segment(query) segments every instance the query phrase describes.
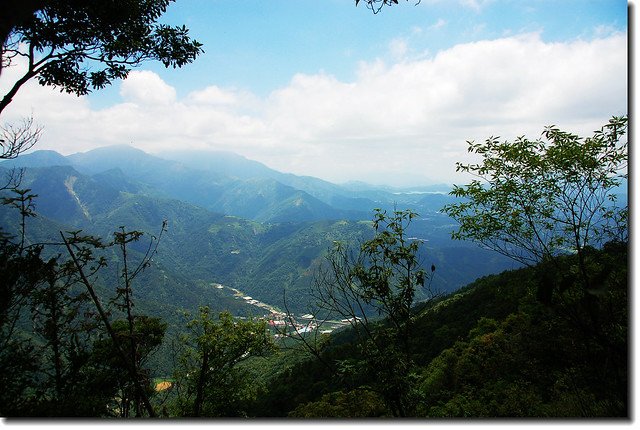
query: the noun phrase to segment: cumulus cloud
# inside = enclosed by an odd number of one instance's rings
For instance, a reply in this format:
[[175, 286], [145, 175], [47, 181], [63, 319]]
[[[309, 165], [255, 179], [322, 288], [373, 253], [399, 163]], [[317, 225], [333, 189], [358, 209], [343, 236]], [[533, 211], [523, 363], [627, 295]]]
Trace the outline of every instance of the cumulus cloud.
[[176, 101], [176, 93], [175, 89], [167, 84], [154, 72], [144, 71], [131, 71], [127, 79], [122, 82], [120, 89], [120, 94], [124, 100], [143, 105], [167, 105]]
[[245, 109], [250, 108], [254, 110], [259, 108], [260, 100], [250, 92], [233, 88], [227, 89], [215, 85], [211, 85], [201, 90], [191, 92], [187, 97], [186, 102], [190, 104], [226, 107], [224, 108]]
[[[545, 125], [554, 124], [580, 134], [588, 134], [601, 126], [611, 115], [627, 113], [627, 57], [626, 34], [611, 34], [600, 39], [553, 43], [544, 42], [538, 33], [517, 36], [457, 45], [426, 58], [389, 63], [379, 60], [361, 63], [353, 81], [342, 81], [328, 73], [294, 75], [288, 84], [261, 98], [245, 90], [209, 85], [178, 99], [175, 90], [154, 73], [147, 71], [132, 72], [129, 78], [120, 84], [122, 102], [101, 110], [93, 109], [86, 99], [73, 97], [31, 84], [16, 99], [10, 115], [28, 114], [32, 108], [37, 121], [45, 125], [45, 137], [40, 148], [48, 147], [66, 153], [107, 144], [129, 143], [151, 152], [167, 149], [209, 148], [231, 150], [284, 171], [321, 177], [332, 181], [359, 180], [395, 184], [436, 181], [460, 182], [455, 170], [455, 161], [467, 161], [466, 141], [498, 136], [509, 139], [519, 135], [538, 137]], [[398, 54], [408, 47], [397, 44]]]
[[[353, 160], [377, 160], [369, 179], [378, 172], [395, 171], [400, 175], [404, 166], [407, 171], [421, 171], [433, 179], [454, 177], [455, 158], [466, 157], [466, 139], [481, 140], [495, 134], [510, 138], [522, 134], [539, 135], [544, 125], [555, 124], [576, 128], [580, 132], [589, 133], [610, 115], [623, 113], [626, 108], [626, 58], [625, 37], [619, 36], [588, 42], [578, 41], [567, 44], [545, 44], [536, 33], [524, 36], [459, 45], [426, 60], [387, 65], [381, 62], [363, 65], [356, 81], [351, 83], [338, 82], [333, 77], [324, 75], [298, 76], [267, 105], [283, 120], [288, 136], [308, 141], [308, 146], [322, 146], [327, 157], [335, 153], [332, 166], [340, 165], [349, 172], [366, 167]], [[393, 160], [402, 160], [394, 169]], [[352, 160], [342, 154], [354, 155]]]

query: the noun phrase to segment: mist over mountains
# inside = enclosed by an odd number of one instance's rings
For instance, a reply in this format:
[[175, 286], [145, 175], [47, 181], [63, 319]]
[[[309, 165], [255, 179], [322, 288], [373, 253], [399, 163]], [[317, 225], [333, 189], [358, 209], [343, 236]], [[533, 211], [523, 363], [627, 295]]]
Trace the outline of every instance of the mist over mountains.
[[[61, 231], [78, 230], [105, 238], [120, 226], [156, 235], [164, 219], [168, 221], [168, 230], [161, 242], [154, 264], [145, 275], [140, 293], [146, 306], [169, 311], [206, 304], [218, 309], [233, 308], [238, 315], [258, 311], [211, 287], [214, 282], [226, 285], [281, 308], [285, 289], [291, 310], [303, 312], [309, 300], [308, 293], [314, 271], [335, 240], [355, 244], [372, 234], [370, 222], [373, 209], [412, 209], [420, 215], [411, 226], [408, 234], [423, 241], [421, 256], [425, 266], [437, 266], [433, 285], [442, 292], [454, 291], [481, 276], [515, 267], [511, 261], [473, 244], [451, 241], [452, 220], [438, 210], [451, 200], [445, 186], [406, 190], [381, 189], [365, 184], [336, 185], [317, 178], [281, 173], [255, 161], [228, 152], [172, 152], [154, 156], [124, 144], [65, 156], [52, 151], [37, 151], [0, 163], [0, 175], [8, 174], [13, 168], [24, 168], [21, 188], [29, 188], [38, 196], [35, 202], [38, 217], [29, 221], [28, 234], [31, 241], [55, 241]], [[17, 228], [17, 215], [5, 207], [0, 210], [0, 226], [9, 231]]]

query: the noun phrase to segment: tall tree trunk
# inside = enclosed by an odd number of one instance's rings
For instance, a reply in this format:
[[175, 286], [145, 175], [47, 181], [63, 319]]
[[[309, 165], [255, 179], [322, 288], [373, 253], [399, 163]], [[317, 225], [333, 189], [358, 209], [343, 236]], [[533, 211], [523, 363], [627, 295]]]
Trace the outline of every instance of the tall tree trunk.
[[196, 394], [196, 398], [194, 404], [194, 416], [198, 418], [201, 414], [202, 408], [202, 404], [204, 400], [204, 388], [206, 381], [208, 370], [209, 353], [206, 349], [203, 353], [203, 357], [197, 385]]

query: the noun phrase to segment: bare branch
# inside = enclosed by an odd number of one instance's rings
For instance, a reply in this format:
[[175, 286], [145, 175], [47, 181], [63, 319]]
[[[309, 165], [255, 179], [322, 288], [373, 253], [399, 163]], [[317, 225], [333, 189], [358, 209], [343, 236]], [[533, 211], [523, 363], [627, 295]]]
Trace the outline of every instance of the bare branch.
[[7, 190], [13, 190], [19, 188], [23, 178], [24, 174], [24, 169], [13, 168], [6, 174], [3, 185], [0, 185], [0, 191]]
[[6, 124], [0, 128], [0, 159], [12, 159], [17, 157], [22, 153], [32, 148], [39, 140], [44, 127], [35, 124], [32, 116], [23, 120], [18, 124]]

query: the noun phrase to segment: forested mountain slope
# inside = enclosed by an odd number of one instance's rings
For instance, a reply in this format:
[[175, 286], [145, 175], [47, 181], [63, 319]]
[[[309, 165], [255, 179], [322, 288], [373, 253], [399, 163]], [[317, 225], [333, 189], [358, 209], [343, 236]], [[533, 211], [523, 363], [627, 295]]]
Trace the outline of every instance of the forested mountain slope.
[[[584, 295], [576, 278], [571, 275], [578, 263], [573, 256], [562, 258], [562, 266], [551, 278], [543, 274], [550, 268], [541, 266], [510, 271], [481, 278], [460, 290], [430, 304], [416, 308], [410, 345], [413, 417], [628, 417], [628, 299], [627, 244], [610, 243], [601, 251], [590, 251], [591, 274], [598, 280], [596, 289]], [[391, 412], [373, 388], [376, 384], [371, 375], [360, 371], [366, 352], [356, 346], [353, 331], [335, 334], [322, 353], [322, 362], [301, 346], [287, 358], [260, 361], [260, 366], [271, 365], [271, 372], [263, 370], [265, 390], [256, 409], [256, 415], [310, 417], [354, 417], [389, 416]], [[536, 300], [536, 291], [541, 282], [552, 282], [556, 288], [552, 304], [545, 305]], [[331, 370], [323, 362], [337, 366]]]
[[[161, 283], [167, 290], [186, 291], [193, 285], [225, 284], [281, 308], [285, 289], [295, 310], [304, 311], [314, 269], [334, 241], [356, 242], [370, 234], [371, 208], [376, 203], [365, 198], [348, 196], [348, 191], [316, 179], [297, 177], [299, 181], [312, 183], [324, 190], [332, 190], [333, 199], [342, 198], [363, 204], [356, 210], [338, 209], [300, 190], [276, 181], [273, 177], [288, 177], [244, 158], [230, 164], [238, 169], [243, 179], [229, 178], [229, 171], [195, 170], [178, 162], [161, 159], [127, 146], [105, 148], [65, 157], [50, 151], [37, 151], [0, 164], [0, 172], [5, 175], [11, 167], [25, 167], [21, 187], [32, 189], [37, 218], [29, 220], [28, 233], [33, 241], [57, 241], [60, 231], [79, 230], [108, 240], [120, 226], [146, 233], [149, 237], [158, 233], [165, 219], [169, 227], [161, 240], [150, 277], [155, 269], [166, 280]], [[434, 284], [440, 291], [452, 291], [482, 275], [514, 266], [508, 260], [474, 245], [450, 241], [451, 220], [434, 208], [444, 199], [440, 193], [430, 196], [424, 195], [398, 196], [412, 201], [429, 200], [431, 208], [425, 210], [413, 225], [409, 234], [424, 241], [422, 260], [425, 265], [435, 264], [438, 268]], [[4, 210], [3, 224], [16, 226], [17, 213]], [[54, 231], [43, 225], [50, 221], [58, 225]], [[208, 292], [201, 301], [208, 303], [213, 299]], [[225, 163], [210, 161], [214, 167]]]
[[[447, 236], [453, 224], [442, 212], [428, 211], [414, 219], [406, 232], [407, 238], [422, 243], [416, 257], [425, 268], [433, 265], [429, 286], [439, 293], [454, 293], [431, 302], [421, 289], [416, 291], [407, 361], [391, 363], [380, 360], [380, 366], [403, 369], [408, 395], [406, 414], [422, 417], [529, 417], [627, 416], [628, 412], [627, 383], [628, 306], [627, 295], [627, 244], [609, 243], [602, 251], [586, 248], [587, 267], [593, 282], [589, 290], [580, 289], [575, 255], [559, 256], [557, 266], [544, 265], [485, 277], [457, 290], [480, 276], [514, 266], [491, 252], [465, 243], [453, 243]], [[19, 187], [32, 190], [35, 215], [26, 218], [26, 244], [47, 243], [46, 255], [67, 255], [61, 243], [60, 231], [70, 238], [72, 231], [95, 235], [108, 242], [122, 229], [146, 232], [141, 241], [129, 244], [129, 261], [140, 262], [166, 221], [167, 228], [149, 265], [132, 287], [136, 312], [168, 323], [166, 338], [148, 362], [152, 377], [168, 377], [175, 369], [175, 341], [185, 329], [184, 309], [192, 315], [203, 305], [215, 312], [228, 310], [237, 317], [265, 315], [268, 311], [241, 298], [245, 294], [282, 310], [285, 290], [289, 309], [295, 316], [308, 312], [316, 270], [336, 241], [356, 247], [373, 236], [372, 220], [328, 219], [310, 222], [259, 222], [216, 212], [188, 202], [160, 195], [154, 185], [140, 181], [117, 166], [95, 173], [82, 172], [53, 154], [38, 154], [37, 164], [56, 163], [51, 166], [25, 168]], [[313, 354], [289, 342], [277, 355], [249, 360], [241, 368], [252, 382], [250, 403], [243, 404], [243, 413], [255, 416], [354, 417], [395, 415], [378, 390], [383, 383], [362, 366], [368, 349], [354, 343], [355, 332], [343, 329], [326, 338], [319, 332], [322, 348]], [[96, 289], [115, 317], [123, 315], [114, 304], [123, 281], [120, 272], [124, 262], [113, 247], [98, 251], [108, 263], [94, 278]], [[0, 206], [0, 220], [3, 232], [20, 236], [20, 210], [4, 205]], [[554, 292], [553, 301], [542, 304], [536, 296], [541, 284]], [[385, 321], [376, 322], [375, 330], [385, 329]], [[270, 182], [277, 189], [288, 190], [286, 185]], [[10, 190], [4, 190], [1, 197], [12, 197]], [[2, 176], [11, 171], [0, 166]], [[431, 198], [422, 204], [435, 204]]]

